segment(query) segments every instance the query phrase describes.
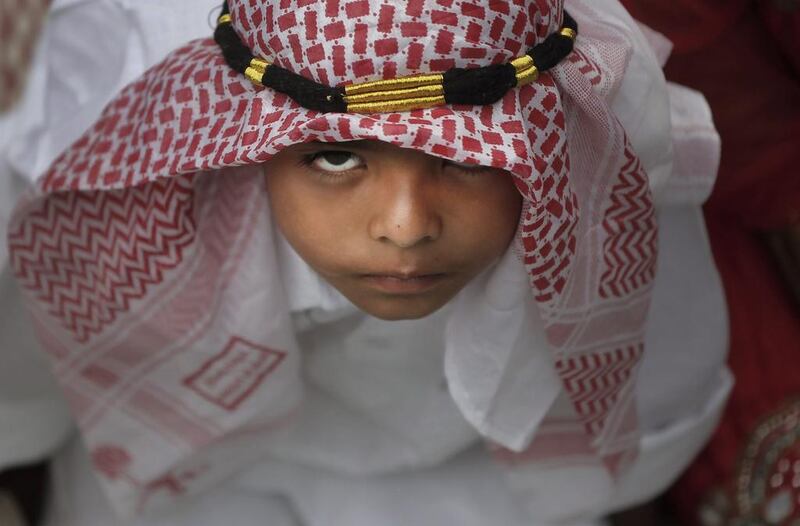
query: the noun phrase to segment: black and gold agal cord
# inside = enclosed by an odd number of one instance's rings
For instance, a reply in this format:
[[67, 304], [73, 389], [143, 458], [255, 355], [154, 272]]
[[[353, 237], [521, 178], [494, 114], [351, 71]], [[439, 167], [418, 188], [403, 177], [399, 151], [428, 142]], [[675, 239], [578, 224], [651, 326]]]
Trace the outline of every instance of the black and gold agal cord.
[[228, 6], [226, 1], [214, 35], [228, 65], [257, 85], [267, 87], [285, 94], [307, 109], [320, 112], [380, 113], [415, 110], [450, 104], [485, 105], [496, 103], [512, 88], [535, 82], [541, 73], [554, 67], [572, 52], [578, 32], [577, 22], [565, 11], [563, 28], [529, 50], [526, 54], [507, 63], [474, 68], [452, 68], [443, 73], [423, 74], [331, 87], [316, 82], [253, 55], [237, 34], [232, 24]]

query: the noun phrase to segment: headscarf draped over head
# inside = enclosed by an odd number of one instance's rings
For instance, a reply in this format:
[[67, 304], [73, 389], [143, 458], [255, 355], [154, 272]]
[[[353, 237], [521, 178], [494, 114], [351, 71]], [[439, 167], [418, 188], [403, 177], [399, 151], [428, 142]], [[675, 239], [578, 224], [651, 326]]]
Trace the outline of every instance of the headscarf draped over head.
[[[312, 141], [377, 140], [459, 162], [476, 163], [510, 171], [525, 201], [513, 250], [530, 293], [502, 296], [486, 304], [501, 311], [531, 304], [519, 334], [535, 329], [548, 352], [536, 354], [520, 337], [501, 360], [516, 364], [515, 374], [535, 381], [505, 382], [507, 372], [481, 352], [483, 308], [458, 302], [448, 326], [446, 368], [451, 394], [466, 419], [512, 463], [563, 460], [600, 466], [607, 476], [595, 491], [605, 492], [635, 457], [638, 435], [633, 395], [655, 269], [657, 232], [648, 168], [655, 191], [662, 182], [655, 167], [669, 156], [669, 109], [648, 107], [636, 111], [662, 112], [654, 133], [643, 134], [634, 148], [612, 107], [635, 48], [656, 66], [648, 75], [663, 84], [654, 55], [633, 21], [616, 2], [573, 0], [568, 9], [580, 27], [574, 49], [556, 66], [487, 105], [448, 105], [385, 113], [319, 112], [305, 108], [285, 94], [259, 85], [229, 67], [214, 39], [196, 40], [172, 53], [115, 97], [95, 124], [57, 160], [17, 208], [8, 234], [12, 264], [27, 296], [37, 330], [75, 414], [97, 472], [120, 514], [130, 515], [176, 495], [207, 486], [257, 458], [267, 433], [289, 420], [301, 401], [300, 352], [293, 332], [259, 165], [290, 145]], [[489, 2], [414, 0], [400, 3], [365, 0], [229, 0], [231, 26], [253, 55], [328, 87], [512, 62], [563, 28], [562, 0], [501, 0]], [[653, 135], [663, 156], [646, 166], [637, 154]]]

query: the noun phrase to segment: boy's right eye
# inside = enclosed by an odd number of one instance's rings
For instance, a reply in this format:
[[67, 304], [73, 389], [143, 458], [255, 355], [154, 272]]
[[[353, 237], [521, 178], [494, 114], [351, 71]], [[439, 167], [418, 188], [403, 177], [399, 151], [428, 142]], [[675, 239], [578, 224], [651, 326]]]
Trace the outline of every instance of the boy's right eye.
[[364, 164], [362, 159], [357, 155], [351, 152], [345, 151], [332, 150], [330, 151], [323, 151], [307, 156], [306, 161], [307, 164], [321, 171], [333, 173], [342, 173], [360, 167]]

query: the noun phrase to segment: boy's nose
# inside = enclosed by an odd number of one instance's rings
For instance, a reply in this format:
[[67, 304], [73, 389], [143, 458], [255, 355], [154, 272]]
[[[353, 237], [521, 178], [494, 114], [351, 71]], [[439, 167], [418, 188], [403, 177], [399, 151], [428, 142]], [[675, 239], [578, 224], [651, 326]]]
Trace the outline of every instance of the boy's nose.
[[[435, 192], [431, 192], [424, 179], [425, 175], [421, 176], [393, 174], [392, 178], [384, 178], [385, 184], [382, 194], [383, 199], [375, 199], [373, 211], [373, 216], [369, 224], [369, 235], [375, 240], [392, 244], [401, 248], [410, 248], [423, 243], [437, 240], [442, 233], [442, 220], [436, 202]], [[386, 179], [392, 179], [391, 183]]]

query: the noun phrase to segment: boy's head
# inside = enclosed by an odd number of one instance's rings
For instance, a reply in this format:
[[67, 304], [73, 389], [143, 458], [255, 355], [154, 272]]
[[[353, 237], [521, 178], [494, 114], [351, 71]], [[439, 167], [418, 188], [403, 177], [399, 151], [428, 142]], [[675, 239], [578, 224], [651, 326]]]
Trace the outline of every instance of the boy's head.
[[522, 199], [509, 174], [503, 170], [455, 163], [419, 152], [376, 141], [356, 141], [339, 143], [307, 143], [287, 148], [264, 165], [273, 215], [281, 230], [292, 246], [311, 267], [359, 308], [376, 317], [393, 320], [424, 317], [443, 306], [473, 278], [503, 254], [513, 237], [518, 224]]
[[[520, 223], [522, 200], [545, 202], [564, 225], [576, 218], [565, 184], [556, 184], [568, 164], [558, 92], [547, 72], [571, 54], [578, 28], [559, 0], [529, 0], [486, 6], [459, 0], [444, 6], [435, 0], [421, 0], [404, 5], [376, 2], [309, 1], [298, 7], [286, 2], [227, 0], [214, 35], [231, 70], [260, 90], [250, 111], [234, 104], [254, 127], [241, 136], [255, 155], [248, 155], [248, 163], [264, 161], [273, 215], [288, 241], [313, 269], [363, 311], [386, 320], [421, 318], [437, 310], [505, 252]], [[543, 269], [564, 269], [555, 261], [572, 244], [535, 235], [547, 252], [540, 262]], [[553, 234], [570, 235], [569, 225], [552, 229], [528, 215], [528, 246], [532, 246], [533, 223]], [[551, 276], [538, 280], [550, 288]]]

